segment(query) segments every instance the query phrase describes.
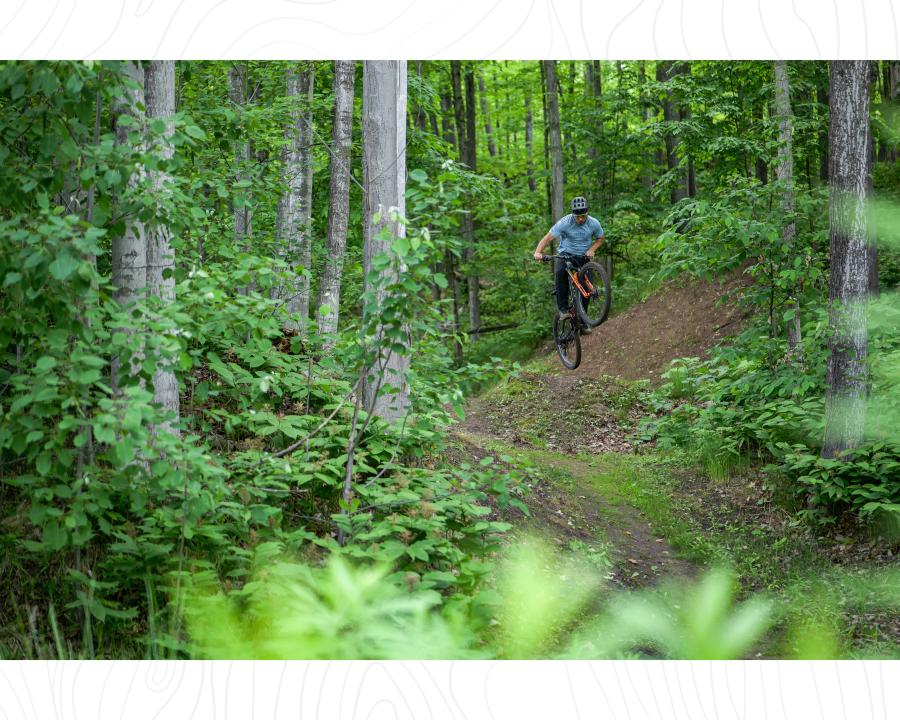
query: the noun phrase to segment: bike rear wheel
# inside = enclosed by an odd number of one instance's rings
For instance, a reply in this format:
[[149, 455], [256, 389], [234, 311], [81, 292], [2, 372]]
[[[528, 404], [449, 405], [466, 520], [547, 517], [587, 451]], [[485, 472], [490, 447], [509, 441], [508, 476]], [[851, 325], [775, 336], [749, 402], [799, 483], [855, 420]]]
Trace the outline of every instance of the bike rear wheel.
[[568, 369], [573, 370], [577, 368], [581, 359], [581, 348], [579, 324], [576, 318], [570, 315], [564, 319], [556, 315], [553, 322], [553, 335], [557, 350], [563, 365]]
[[[605, 321], [608, 317], [611, 301], [611, 291], [609, 279], [603, 267], [595, 262], [587, 262], [578, 272], [578, 279], [582, 286], [589, 294], [589, 298], [585, 298], [573, 287], [577, 298], [575, 302], [576, 311], [583, 322], [590, 327], [596, 327]], [[587, 301], [587, 308], [583, 306]]]

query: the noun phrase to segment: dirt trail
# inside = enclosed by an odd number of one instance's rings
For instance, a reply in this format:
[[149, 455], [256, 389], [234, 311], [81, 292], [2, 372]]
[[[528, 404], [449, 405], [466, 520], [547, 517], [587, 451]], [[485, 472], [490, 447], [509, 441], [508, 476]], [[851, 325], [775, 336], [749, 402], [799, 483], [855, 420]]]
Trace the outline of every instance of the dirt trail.
[[[665, 576], [693, 576], [696, 568], [680, 558], [664, 539], [636, 509], [603, 496], [591, 482], [591, 476], [603, 469], [594, 464], [587, 464], [580, 460], [554, 454], [531, 458], [541, 468], [544, 478], [534, 485], [525, 500], [531, 513], [528, 517], [516, 510], [505, 510], [504, 517], [519, 529], [528, 532], [536, 532], [563, 550], [581, 546], [588, 549], [600, 546], [612, 562], [609, 579], [620, 585], [637, 588], [653, 585]], [[494, 438], [469, 433], [461, 429], [453, 434], [466, 445], [471, 454], [478, 457], [497, 447]]]
[[721, 283], [695, 281], [680, 285], [670, 284], [582, 338], [584, 360], [575, 372], [566, 371], [555, 362], [555, 349], [547, 348], [551, 370], [523, 372], [514, 386], [469, 402], [466, 419], [454, 434], [476, 458], [503, 447], [522, 450], [543, 470], [543, 480], [537, 483], [526, 500], [532, 517], [514, 514], [510, 519], [520, 528], [537, 531], [562, 547], [606, 539], [614, 582], [633, 587], [649, 586], [666, 575], [693, 576], [697, 568], [680, 558], [637, 508], [618, 498], [604, 496], [595, 480], [602, 473], [614, 472], [598, 454], [595, 461], [584, 461], [584, 453], [633, 453], [627, 436], [644, 409], [634, 403], [626, 381], [646, 379], [655, 384], [672, 358], [703, 355], [725, 336], [738, 330], [742, 318], [733, 303], [717, 304], [722, 295], [740, 289], [747, 280], [734, 274]]

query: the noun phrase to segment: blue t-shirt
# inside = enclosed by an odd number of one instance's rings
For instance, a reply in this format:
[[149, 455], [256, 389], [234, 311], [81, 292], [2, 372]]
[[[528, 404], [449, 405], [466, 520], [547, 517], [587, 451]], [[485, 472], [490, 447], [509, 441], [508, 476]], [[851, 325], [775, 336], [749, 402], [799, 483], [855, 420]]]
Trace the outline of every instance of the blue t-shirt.
[[550, 230], [552, 237], [560, 239], [559, 253], [583, 256], [597, 238], [605, 234], [598, 220], [589, 215], [583, 223], [579, 225], [575, 220], [572, 213], [561, 218]]

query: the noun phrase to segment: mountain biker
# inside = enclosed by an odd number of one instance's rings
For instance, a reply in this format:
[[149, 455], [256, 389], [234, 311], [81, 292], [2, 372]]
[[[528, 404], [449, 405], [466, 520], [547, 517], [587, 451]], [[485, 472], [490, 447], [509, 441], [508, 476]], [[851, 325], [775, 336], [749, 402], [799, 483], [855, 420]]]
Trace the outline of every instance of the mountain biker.
[[[560, 238], [559, 255], [569, 256], [578, 268], [592, 258], [605, 239], [605, 234], [598, 220], [588, 214], [588, 205], [584, 196], [576, 196], [571, 202], [571, 213], [558, 220], [538, 244], [534, 252], [534, 260], [542, 260], [544, 247], [554, 239]], [[561, 319], [568, 316], [568, 279], [566, 271], [566, 262], [564, 258], [556, 258], [554, 268], [557, 304]], [[590, 333], [590, 328], [583, 328], [582, 333]], [[583, 299], [586, 305], [588, 299]]]

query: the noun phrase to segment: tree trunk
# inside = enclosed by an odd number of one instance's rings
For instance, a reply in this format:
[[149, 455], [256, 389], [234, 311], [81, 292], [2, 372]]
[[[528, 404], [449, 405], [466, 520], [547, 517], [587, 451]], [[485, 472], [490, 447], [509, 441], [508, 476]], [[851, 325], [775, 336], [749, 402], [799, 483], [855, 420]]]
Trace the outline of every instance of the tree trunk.
[[829, 134], [830, 180], [830, 328], [832, 333], [828, 366], [823, 457], [835, 457], [839, 452], [859, 445], [864, 433], [867, 374], [867, 342], [868, 234], [867, 187], [869, 138], [868, 61], [832, 61], [830, 77], [830, 130]]
[[[174, 131], [173, 117], [175, 113], [175, 74], [174, 61], [151, 61], [146, 65], [145, 78], [146, 106], [148, 121], [158, 117], [166, 123], [166, 131], [158, 154], [168, 159], [174, 155], [174, 149], [169, 139]], [[169, 304], [175, 302], [175, 257], [169, 227], [162, 222], [156, 222], [147, 231], [147, 283], [150, 294]], [[154, 401], [167, 411], [174, 415], [174, 420], [163, 426], [170, 432], [178, 434], [179, 410], [179, 396], [178, 383], [171, 363], [159, 361], [154, 374]], [[153, 170], [150, 175], [156, 201], [163, 200], [170, 191], [171, 177], [163, 171]]]
[[489, 153], [491, 157], [495, 157], [497, 153], [493, 129], [491, 122], [486, 94], [485, 82], [480, 72], [478, 75], [478, 90], [480, 106], [482, 115]]
[[556, 60], [543, 61], [546, 76], [547, 92], [547, 107], [548, 113], [547, 120], [549, 132], [551, 175], [551, 212], [554, 222], [564, 216], [564, 174], [557, 88]]
[[536, 192], [536, 185], [533, 164], [533, 117], [531, 107], [531, 95], [526, 93], [525, 102], [525, 138], [528, 185], [530, 192]]
[[[646, 92], [646, 66], [645, 61], [638, 62], [638, 68], [640, 95], [641, 116], [642, 128], [646, 129], [648, 125], [650, 116], [650, 110]], [[646, 165], [642, 165], [641, 173], [640, 177], [642, 186], [648, 190], [652, 188], [653, 182], [653, 176]]]
[[[671, 89], [667, 87], [663, 104], [664, 120], [666, 124], [665, 139], [667, 166], [670, 171], [676, 170], [680, 164], [678, 153], [680, 143], [671, 129], [670, 124], [680, 120], [677, 102]], [[670, 192], [670, 200], [673, 205], [687, 196], [688, 184], [686, 176], [679, 173], [680, 177]], [[663, 80], [668, 83], [680, 73], [676, 63], [669, 61], [658, 61], [662, 67]]]
[[[396, 207], [401, 215], [405, 214], [407, 61], [365, 61], [363, 68], [363, 123], [364, 233], [364, 265], [367, 279], [373, 267], [373, 258], [383, 252], [390, 253], [393, 238], [406, 236], [403, 223], [391, 222], [389, 208]], [[409, 361], [407, 344], [405, 353], [383, 350], [374, 367], [370, 367], [363, 384], [363, 397], [366, 405], [373, 413], [390, 422], [403, 417], [409, 408], [409, 391], [407, 380]], [[385, 295], [383, 290], [377, 290], [372, 305], [364, 308], [364, 313], [369, 316], [379, 313]], [[385, 227], [389, 230], [388, 240], [378, 236]], [[385, 385], [392, 387], [392, 393], [384, 393]], [[381, 272], [394, 273], [393, 269], [389, 266]], [[374, 214], [380, 211], [380, 218], [376, 224]]]
[[[114, 299], [128, 312], [132, 311], [147, 289], [147, 243], [144, 225], [135, 215], [124, 217], [124, 230], [121, 236], [112, 237], [112, 280], [114, 287]], [[129, 131], [137, 131], [143, 138], [144, 114], [140, 107], [145, 106], [144, 72], [136, 62], [125, 62], [125, 73], [138, 85], [134, 88], [127, 88], [125, 97], [114, 110], [118, 117], [126, 115], [134, 119], [134, 125], [130, 127], [123, 123], [116, 122], [116, 142], [120, 145], [129, 145]], [[113, 357], [111, 365], [111, 386], [116, 393], [120, 390], [122, 382], [121, 358]], [[139, 349], [129, 366], [128, 374], [133, 375], [138, 372], [142, 353]], [[140, 164], [128, 181], [129, 188], [134, 188], [139, 182], [144, 168]], [[134, 330], [124, 330], [128, 335]]]
[[279, 200], [276, 228], [278, 251], [289, 268], [290, 280], [280, 293], [289, 316], [285, 323], [286, 329], [306, 333], [309, 310], [309, 271], [311, 252], [312, 142], [313, 144], [311, 105], [315, 69], [311, 62], [301, 68], [298, 63], [291, 62], [285, 71], [285, 93], [291, 104], [290, 121], [285, 130], [286, 144], [282, 152], [282, 159], [286, 188]]
[[[457, 366], [462, 365], [462, 346], [458, 338], [458, 334], [460, 329], [459, 310], [460, 301], [456, 265], [456, 259], [450, 248], [446, 246], [444, 256], [444, 269], [448, 283], [448, 288], [451, 302], [453, 345], [454, 359]], [[454, 107], [453, 103], [447, 93], [442, 93], [441, 98], [441, 118], [443, 139], [456, 148], [456, 140], [449, 117]]]
[[[234, 106], [239, 115], [247, 102], [247, 66], [243, 64], [230, 63], [227, 72], [229, 91], [229, 100]], [[252, 210], [245, 197], [243, 205], [239, 207], [237, 202], [234, 207], [234, 217], [235, 233], [237, 246], [245, 250], [249, 250], [249, 239], [252, 234]], [[240, 182], [245, 179], [246, 167], [250, 162], [252, 154], [251, 145], [247, 140], [236, 142], [234, 151], [235, 165], [235, 181]], [[242, 287], [238, 292], [247, 292]], [[242, 189], [241, 194], [247, 191]]]
[[[779, 123], [779, 135], [778, 158], [776, 169], [777, 180], [783, 185], [782, 196], [782, 211], [787, 219], [782, 228], [782, 243], [787, 247], [793, 247], [795, 235], [793, 184], [792, 125], [789, 78], [785, 61], [774, 61], [775, 83], [775, 113]], [[796, 293], [788, 299], [788, 309], [793, 311], [793, 317], [785, 321], [788, 347], [788, 356], [802, 360], [800, 310], [798, 300], [802, 290], [798, 283]]]
[[451, 116], [454, 106], [450, 95], [443, 93], [440, 98], [441, 104], [441, 128], [443, 139], [450, 144], [459, 153], [454, 125], [451, 121]]
[[[888, 98], [892, 103], [900, 98], [900, 61], [894, 60], [889, 62], [889, 94]], [[888, 158], [891, 162], [895, 162], [898, 156], [897, 144], [892, 144], [888, 153]]]
[[426, 112], [421, 102], [423, 82], [423, 65], [422, 61], [416, 61], [417, 93], [415, 120], [416, 128], [422, 132], [426, 132]]
[[[474, 198], [469, 197], [468, 206], [464, 215], [464, 259], [467, 264], [467, 280], [470, 335], [474, 341], [478, 339], [478, 331], [481, 325], [480, 316], [480, 296], [479, 292], [480, 278], [477, 270], [476, 247], [474, 235], [474, 218], [472, 212]], [[470, 64], [467, 69], [465, 77], [466, 101], [466, 146], [467, 156], [466, 163], [473, 172], [477, 172], [475, 95], [474, 66]]]
[[[877, 297], [879, 293], [878, 266], [878, 247], [875, 216], [870, 205], [869, 207], [868, 222], [868, 281], [867, 286], [869, 295]], [[869, 127], [869, 145], [867, 157], [868, 163], [866, 175], [867, 183], [866, 190], [868, 199], [873, 196], [873, 184], [872, 171], [876, 161], [874, 135]], [[878, 78], [878, 61], [869, 61], [869, 81], [868, 92], [870, 107], [877, 88]]]
[[[665, 173], [667, 166], [667, 158], [668, 142], [666, 137], [664, 137], [662, 146], [657, 145], [657, 149], [655, 154], [657, 166], [660, 174]], [[655, 79], [658, 84], [666, 82], [667, 68], [667, 63], [661, 60], [656, 62], [655, 69]], [[665, 103], [661, 106], [657, 106], [656, 110], [654, 114], [658, 118], [660, 109], [665, 110]], [[665, 119], [665, 111], [663, 115]]]
[[[330, 158], [330, 179], [326, 261], [319, 289], [317, 318], [319, 334], [327, 337], [337, 331], [339, 318], [341, 276], [346, 246], [349, 212], [350, 170], [356, 61], [335, 61], [333, 88], [335, 100], [332, 131], [332, 150]], [[321, 312], [322, 306], [328, 306], [328, 312]], [[329, 347], [333, 342], [325, 340]]]
[[[543, 147], [544, 151], [543, 155], [546, 198], [548, 212], [551, 217], [550, 223], [556, 222], [552, 219], [553, 213], [550, 165], [550, 148], [548, 114], [547, 101], [547, 81], [545, 68], [545, 64], [542, 60], [539, 64], [541, 76], [541, 92], [543, 127], [543, 134], [544, 138]], [[553, 242], [551, 241], [549, 249], [551, 255], [553, 252]], [[552, 275], [552, 266], [550, 269]]]
[[448, 285], [451, 300], [452, 320], [453, 324], [452, 327], [454, 338], [453, 342], [454, 360], [457, 367], [462, 366], [463, 356], [462, 345], [458, 337], [460, 329], [460, 310], [459, 285], [457, 277], [456, 260], [451, 250], [448, 247], [445, 251], [445, 257], [444, 262], [447, 275]]
[[452, 103], [454, 114], [455, 133], [456, 143], [459, 154], [460, 162], [464, 164], [467, 162], [465, 119], [465, 109], [462, 92], [462, 85], [460, 61], [451, 61], [451, 81]]

